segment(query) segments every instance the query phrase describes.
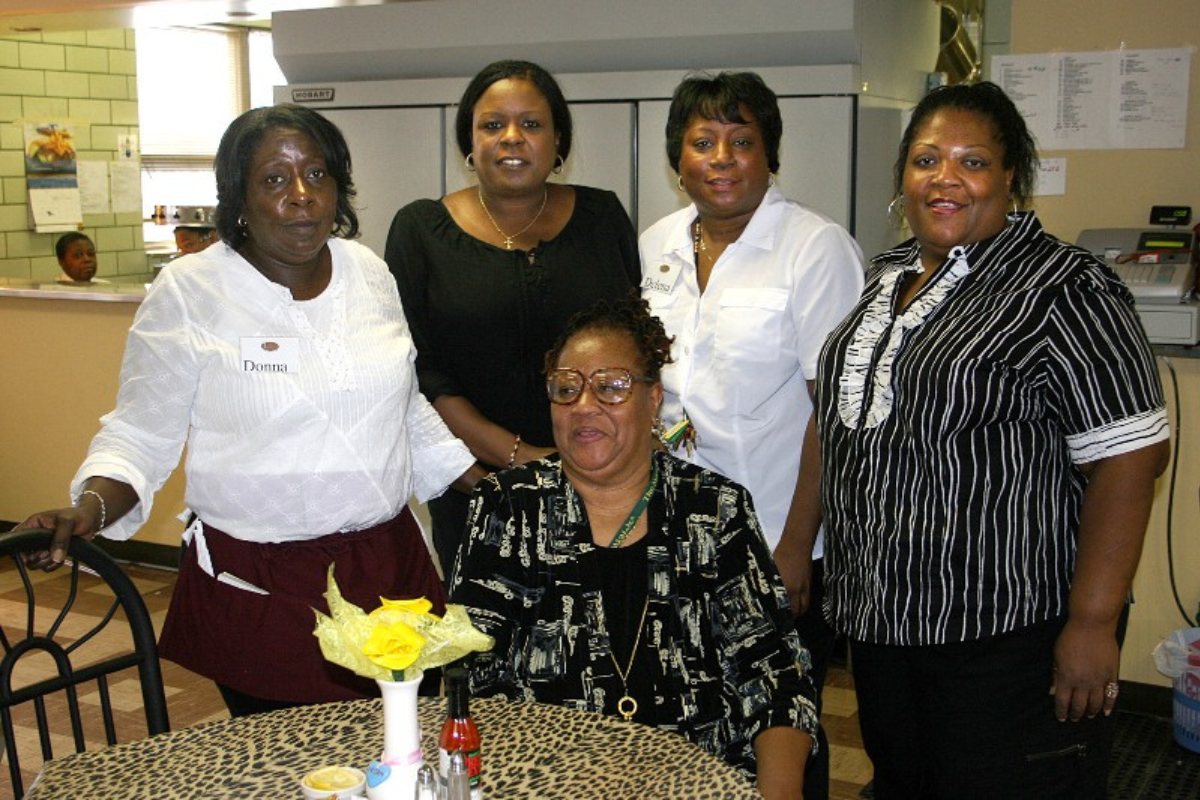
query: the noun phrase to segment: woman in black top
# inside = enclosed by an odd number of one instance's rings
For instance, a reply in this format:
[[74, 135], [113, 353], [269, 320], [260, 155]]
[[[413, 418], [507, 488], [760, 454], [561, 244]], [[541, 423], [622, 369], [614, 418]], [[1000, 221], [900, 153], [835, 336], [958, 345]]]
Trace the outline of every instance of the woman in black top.
[[[459, 104], [456, 129], [459, 146], [479, 184], [435, 200], [419, 200], [398, 211], [389, 233], [384, 257], [396, 279], [419, 354], [416, 362], [420, 387], [453, 432], [468, 445], [479, 461], [489, 469], [510, 467], [542, 456], [553, 450], [549, 409], [540, 372], [545, 354], [572, 315], [601, 298], [619, 298], [638, 283], [640, 272], [634, 228], [614, 193], [586, 187], [547, 183], [551, 173], [559, 173], [571, 149], [572, 129], [569, 109], [558, 85], [544, 69], [530, 62], [502, 61], [487, 66], [469, 84]], [[465, 526], [467, 497], [449, 492], [429, 504], [434, 526], [434, 541], [444, 572], [451, 569]]]

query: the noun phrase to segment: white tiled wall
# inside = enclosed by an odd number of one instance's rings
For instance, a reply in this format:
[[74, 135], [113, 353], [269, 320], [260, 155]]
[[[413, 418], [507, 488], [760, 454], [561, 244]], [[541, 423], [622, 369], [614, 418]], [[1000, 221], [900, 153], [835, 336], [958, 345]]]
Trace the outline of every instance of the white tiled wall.
[[[29, 223], [23, 154], [23, 121], [45, 120], [71, 122], [79, 160], [110, 161], [117, 157], [117, 136], [139, 131], [134, 30], [103, 30], [99, 31], [43, 33], [0, 37], [0, 277], [55, 280], [60, 273], [53, 247], [59, 234], [34, 234]], [[149, 273], [143, 242], [141, 212], [123, 214], [85, 214], [83, 231], [97, 244], [100, 277], [134, 279]]]

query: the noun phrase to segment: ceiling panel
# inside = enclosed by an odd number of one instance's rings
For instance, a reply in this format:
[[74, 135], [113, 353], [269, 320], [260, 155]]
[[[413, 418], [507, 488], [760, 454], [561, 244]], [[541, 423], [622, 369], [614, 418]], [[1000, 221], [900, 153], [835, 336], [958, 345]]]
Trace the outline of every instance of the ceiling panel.
[[32, 31], [48, 32], [231, 23], [268, 22], [272, 13], [282, 11], [364, 5], [378, 5], [405, 0], [0, 0], [0, 36]]

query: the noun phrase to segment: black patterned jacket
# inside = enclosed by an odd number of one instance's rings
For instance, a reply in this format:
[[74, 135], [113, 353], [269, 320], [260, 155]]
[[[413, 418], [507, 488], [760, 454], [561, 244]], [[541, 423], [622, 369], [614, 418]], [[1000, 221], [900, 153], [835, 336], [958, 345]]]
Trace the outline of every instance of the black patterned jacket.
[[[648, 549], [648, 596], [643, 643], [655, 656], [644, 660], [653, 678], [658, 727], [673, 730], [754, 777], [753, 737], [770, 726], [792, 726], [815, 735], [817, 724], [807, 653], [796, 634], [784, 590], [745, 489], [717, 474], [663, 453], [655, 453], [662, 477], [647, 512], [656, 535]], [[467, 606], [476, 625], [496, 639], [495, 649], [479, 658], [472, 667], [472, 692], [568, 706], [613, 715], [623, 687], [610, 653], [600, 579], [589, 556], [595, 550], [582, 501], [563, 475], [557, 455], [488, 477], [475, 491], [470, 510], [469, 537], [452, 576], [451, 601]]]

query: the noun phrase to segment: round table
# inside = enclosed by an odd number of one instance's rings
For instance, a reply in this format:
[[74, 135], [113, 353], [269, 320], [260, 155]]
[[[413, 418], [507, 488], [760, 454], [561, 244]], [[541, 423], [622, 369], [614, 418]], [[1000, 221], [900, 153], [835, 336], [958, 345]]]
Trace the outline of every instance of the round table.
[[[300, 796], [299, 779], [314, 768], [338, 764], [364, 768], [382, 749], [382, 707], [378, 699], [309, 706], [205, 724], [113, 747], [49, 761], [26, 798], [271, 798], [277, 800]], [[484, 795], [494, 798], [743, 798], [760, 797], [736, 770], [676, 734], [587, 712], [534, 703], [518, 703], [500, 699], [472, 699], [470, 708], [482, 735]], [[444, 699], [422, 697], [418, 703], [426, 761], [436, 767], [436, 738], [446, 711]]]

